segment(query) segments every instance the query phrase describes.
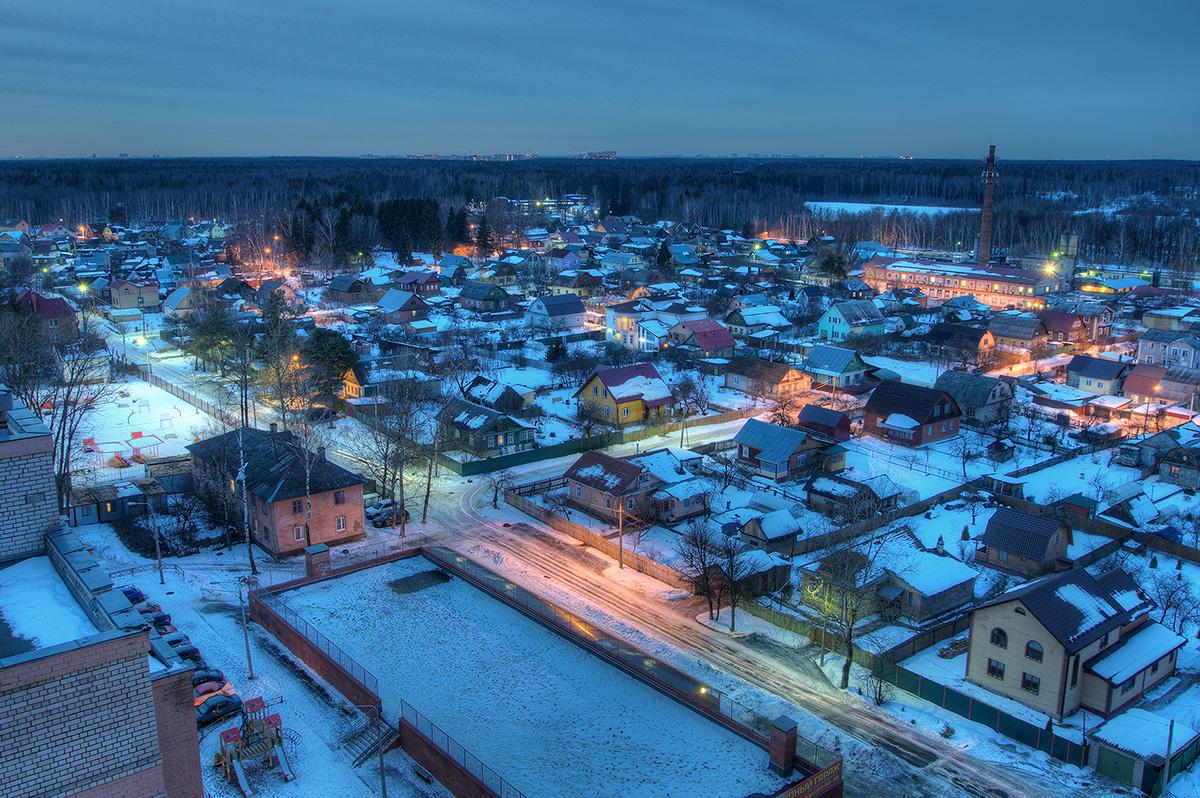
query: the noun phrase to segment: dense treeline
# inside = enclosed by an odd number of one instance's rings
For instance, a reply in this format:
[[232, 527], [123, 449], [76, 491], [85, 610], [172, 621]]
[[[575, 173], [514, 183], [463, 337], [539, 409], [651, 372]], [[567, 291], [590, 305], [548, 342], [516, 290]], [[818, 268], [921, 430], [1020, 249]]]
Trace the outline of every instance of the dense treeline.
[[[37, 220], [61, 218], [73, 223], [107, 217], [121, 204], [131, 221], [209, 216], [278, 227], [300, 224], [315, 244], [322, 225], [341, 224], [334, 240], [422, 248], [444, 237], [448, 209], [500, 196], [535, 197], [585, 192], [609, 212], [632, 213], [646, 219], [672, 218], [741, 230], [747, 223], [754, 229], [803, 238], [823, 230], [849, 238], [940, 247], [970, 246], [977, 223], [974, 213], [929, 218], [883, 214], [838, 220], [815, 217], [802, 206], [807, 199], [977, 207], [981, 199], [980, 161], [812, 159], [781, 161], [738, 159], [649, 159], [602, 161], [544, 159], [506, 163], [381, 159], [261, 158], [0, 162], [0, 217], [19, 216]], [[1081, 162], [1001, 162], [997, 227], [998, 242], [1020, 252], [1050, 247], [1062, 232], [1078, 232], [1089, 259], [1195, 265], [1200, 250], [1196, 222], [1200, 207], [1200, 163], [1157, 161]], [[418, 202], [435, 200], [439, 211], [424, 218], [409, 205], [389, 224], [386, 201]], [[321, 218], [330, 207], [338, 208], [333, 219]]]

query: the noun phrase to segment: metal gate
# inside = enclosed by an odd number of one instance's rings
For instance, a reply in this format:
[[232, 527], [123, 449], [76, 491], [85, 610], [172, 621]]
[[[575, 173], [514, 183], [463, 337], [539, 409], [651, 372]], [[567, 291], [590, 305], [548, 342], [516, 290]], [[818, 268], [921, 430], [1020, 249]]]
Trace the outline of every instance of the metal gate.
[[1098, 747], [1098, 755], [1095, 768], [1097, 772], [1110, 777], [1122, 784], [1132, 785], [1133, 779], [1133, 772], [1135, 763], [1132, 758], [1101, 745]]

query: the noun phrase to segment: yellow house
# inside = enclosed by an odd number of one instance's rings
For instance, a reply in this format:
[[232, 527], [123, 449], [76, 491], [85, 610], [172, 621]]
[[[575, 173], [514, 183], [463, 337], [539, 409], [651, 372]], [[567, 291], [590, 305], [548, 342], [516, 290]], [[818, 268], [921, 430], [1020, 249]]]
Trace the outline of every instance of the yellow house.
[[630, 366], [597, 369], [574, 395], [581, 410], [595, 412], [600, 419], [612, 424], [623, 425], [642, 423], [655, 424], [664, 423], [670, 419], [674, 398], [670, 389], [652, 364], [644, 363]]

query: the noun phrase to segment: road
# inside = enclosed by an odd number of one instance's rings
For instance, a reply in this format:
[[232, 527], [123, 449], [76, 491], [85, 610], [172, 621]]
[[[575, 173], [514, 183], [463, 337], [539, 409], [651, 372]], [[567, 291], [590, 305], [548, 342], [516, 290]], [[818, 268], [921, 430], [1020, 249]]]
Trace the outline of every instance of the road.
[[[693, 618], [704, 608], [696, 601], [665, 601], [637, 590], [627, 589], [602, 572], [609, 565], [599, 553], [567, 543], [532, 520], [507, 527], [490, 512], [490, 492], [485, 484], [471, 485], [451, 502], [437, 502], [437, 520], [446, 530], [457, 530], [445, 543], [489, 568], [510, 559], [521, 566], [504, 572], [524, 587], [540, 593], [564, 593], [576, 603], [597, 610], [610, 620], [610, 631], [627, 636], [629, 625], [682, 653], [694, 655], [718, 668], [812, 713], [866, 744], [888, 752], [905, 765], [907, 773], [898, 780], [895, 773], [865, 773], [848, 766], [848, 794], [900, 796], [969, 795], [992, 798], [1050, 798], [1061, 793], [1036, 786], [1040, 772], [1016, 773], [1011, 766], [988, 762], [964, 753], [952, 744], [919, 732], [888, 715], [846, 700], [838, 693], [820, 690], [795, 675], [796, 665], [766, 649], [723, 635], [697, 623]], [[549, 595], [550, 600], [562, 601], [563, 596]]]

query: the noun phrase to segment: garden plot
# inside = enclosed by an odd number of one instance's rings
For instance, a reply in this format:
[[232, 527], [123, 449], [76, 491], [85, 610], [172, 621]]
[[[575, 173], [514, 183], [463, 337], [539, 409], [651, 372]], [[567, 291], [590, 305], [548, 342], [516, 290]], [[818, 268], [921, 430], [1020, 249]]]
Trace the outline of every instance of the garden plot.
[[395, 719], [403, 698], [530, 798], [551, 798], [578, 793], [578, 785], [587, 784], [591, 796], [711, 796], [715, 798], [773, 792], [785, 782], [769, 772], [767, 752], [645, 685], [458, 579], [434, 580], [422, 575], [436, 568], [423, 558], [410, 558], [282, 593], [283, 601], [378, 677], [386, 716]]

